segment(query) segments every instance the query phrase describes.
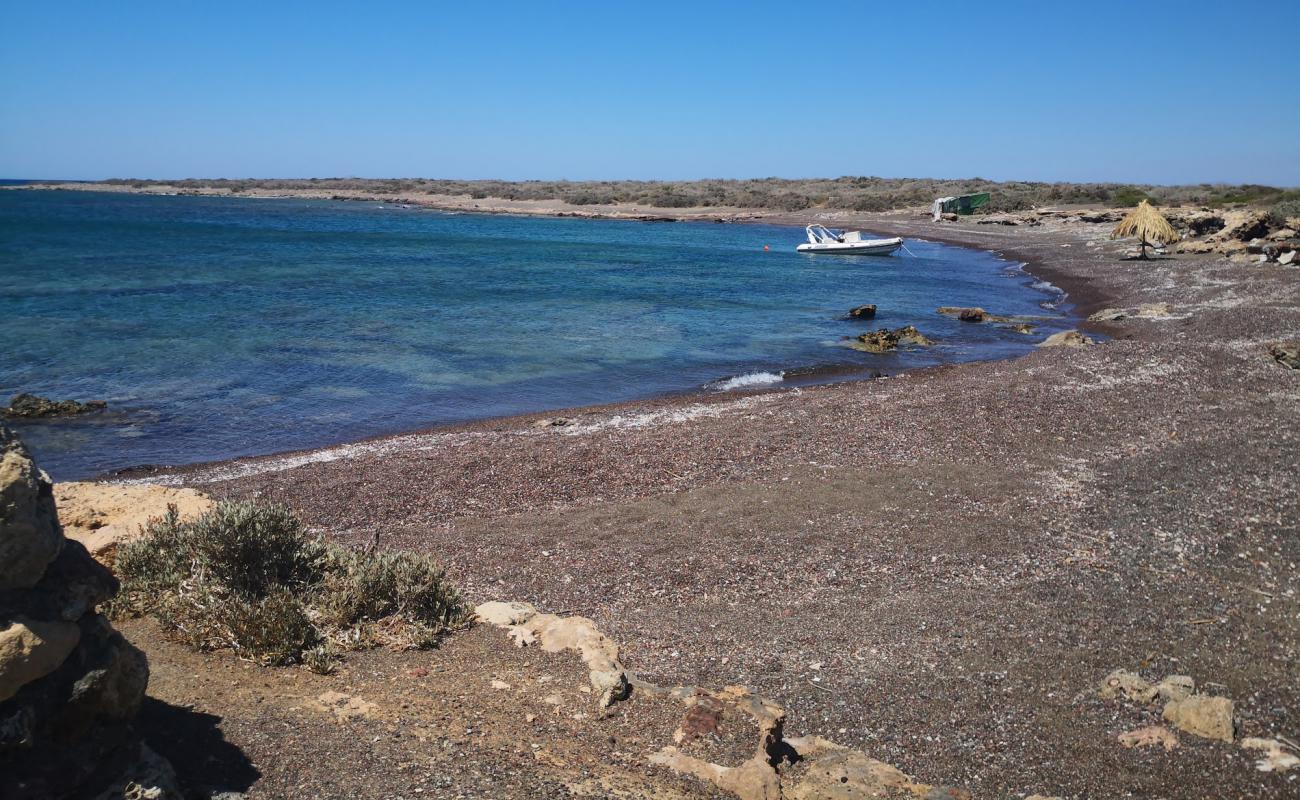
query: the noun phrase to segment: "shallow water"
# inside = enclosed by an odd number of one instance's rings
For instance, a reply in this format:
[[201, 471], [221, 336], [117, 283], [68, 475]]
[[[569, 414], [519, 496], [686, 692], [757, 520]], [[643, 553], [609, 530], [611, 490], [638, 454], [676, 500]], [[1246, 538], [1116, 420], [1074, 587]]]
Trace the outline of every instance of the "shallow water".
[[[1068, 323], [1049, 287], [1037, 287], [1016, 265], [983, 252], [912, 240], [894, 257], [807, 256], [793, 252], [803, 230], [776, 226], [638, 222], [448, 214], [376, 203], [151, 196], [0, 190], [0, 395], [26, 391], [54, 398], [107, 399], [110, 413], [57, 422], [17, 424], [43, 465], [58, 480], [143, 464], [175, 464], [311, 447], [451, 422], [705, 388], [724, 390], [851, 376], [947, 362], [1014, 356]], [[869, 328], [909, 324], [940, 340], [939, 346], [874, 356], [845, 348], [842, 339]], [[1036, 337], [937, 316], [938, 305], [976, 305], [1007, 315], [1047, 315]], [[871, 301], [881, 310], [871, 323], [845, 320], [847, 309]]]

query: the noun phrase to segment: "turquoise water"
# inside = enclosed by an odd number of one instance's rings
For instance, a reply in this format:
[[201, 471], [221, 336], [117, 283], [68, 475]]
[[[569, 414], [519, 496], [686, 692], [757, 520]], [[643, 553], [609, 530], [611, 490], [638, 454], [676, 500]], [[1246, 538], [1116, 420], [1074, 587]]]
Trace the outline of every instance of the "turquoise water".
[[[116, 195], [84, 192], [0, 191], [0, 395], [26, 391], [57, 398], [106, 399], [109, 414], [17, 426], [55, 479], [70, 479], [141, 464], [176, 464], [318, 446], [456, 421], [702, 389], [721, 391], [734, 376], [787, 384], [1022, 353], [1041, 338], [937, 316], [938, 305], [979, 305], [998, 313], [1047, 315], [1041, 335], [1069, 326], [1061, 312], [1043, 307], [1057, 298], [1011, 264], [987, 253], [909, 240], [910, 251], [885, 258], [800, 255], [794, 252], [803, 230], [776, 226], [637, 222], [447, 214], [375, 203]], [[867, 328], [915, 324], [941, 345], [874, 356], [845, 348], [841, 339]], [[871, 301], [881, 309], [872, 325], [843, 319], [849, 308]]]

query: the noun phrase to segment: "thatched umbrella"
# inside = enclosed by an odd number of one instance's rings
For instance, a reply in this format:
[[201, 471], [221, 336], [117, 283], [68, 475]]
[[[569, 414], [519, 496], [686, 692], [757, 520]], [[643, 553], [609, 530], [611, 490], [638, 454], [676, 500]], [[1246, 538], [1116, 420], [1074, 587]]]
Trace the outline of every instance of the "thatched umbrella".
[[1120, 222], [1112, 233], [1112, 238], [1139, 236], [1141, 243], [1140, 258], [1145, 259], [1147, 245], [1155, 243], [1169, 243], [1179, 240], [1179, 235], [1161, 213], [1144, 199], [1139, 205]]

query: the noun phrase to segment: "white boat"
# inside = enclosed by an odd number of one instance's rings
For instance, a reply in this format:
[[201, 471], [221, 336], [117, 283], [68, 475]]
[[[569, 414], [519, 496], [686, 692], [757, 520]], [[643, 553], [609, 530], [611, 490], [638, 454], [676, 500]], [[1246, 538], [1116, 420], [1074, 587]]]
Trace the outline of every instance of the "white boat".
[[818, 224], [806, 226], [808, 242], [797, 246], [797, 251], [808, 253], [828, 253], [846, 255], [889, 255], [903, 246], [903, 239], [899, 237], [880, 239], [863, 239], [860, 231], [837, 232]]

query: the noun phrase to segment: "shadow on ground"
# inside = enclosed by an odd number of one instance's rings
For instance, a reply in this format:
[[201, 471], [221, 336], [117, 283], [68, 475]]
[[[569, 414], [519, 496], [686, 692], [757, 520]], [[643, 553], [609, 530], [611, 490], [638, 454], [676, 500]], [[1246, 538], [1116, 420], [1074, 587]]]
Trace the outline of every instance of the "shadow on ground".
[[223, 792], [246, 792], [262, 775], [239, 747], [226, 740], [219, 726], [221, 717], [170, 704], [152, 697], [146, 697], [137, 720], [137, 725], [143, 737], [152, 748], [171, 762], [183, 786], [190, 790], [202, 789], [211, 794]]

